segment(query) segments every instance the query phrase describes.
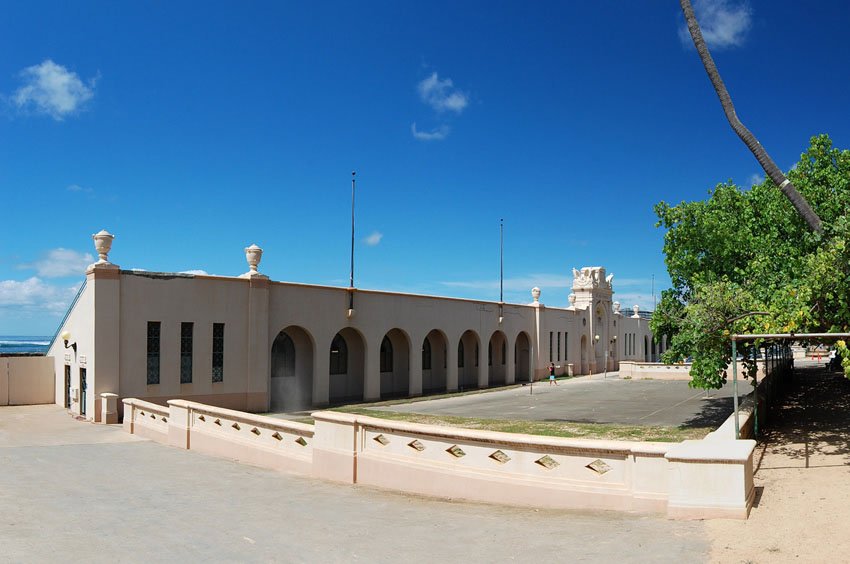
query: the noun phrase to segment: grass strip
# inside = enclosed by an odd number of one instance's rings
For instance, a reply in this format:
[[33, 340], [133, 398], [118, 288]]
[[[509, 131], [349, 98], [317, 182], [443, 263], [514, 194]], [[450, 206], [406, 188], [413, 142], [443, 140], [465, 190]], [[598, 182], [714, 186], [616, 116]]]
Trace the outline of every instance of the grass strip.
[[714, 429], [701, 427], [677, 427], [626, 425], [603, 423], [587, 423], [563, 421], [539, 421], [511, 420], [405, 413], [371, 409], [361, 406], [344, 406], [331, 409], [334, 411], [356, 414], [391, 420], [433, 425], [438, 426], [558, 437], [633, 441], [668, 442], [680, 442], [687, 439], [701, 439]]

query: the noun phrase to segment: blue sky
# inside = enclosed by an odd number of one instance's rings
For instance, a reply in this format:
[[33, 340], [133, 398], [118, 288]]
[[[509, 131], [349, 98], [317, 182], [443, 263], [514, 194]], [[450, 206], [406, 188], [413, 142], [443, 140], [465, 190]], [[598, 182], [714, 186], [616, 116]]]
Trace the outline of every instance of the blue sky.
[[[277, 280], [347, 286], [350, 236], [350, 171], [357, 169], [357, 287], [498, 300], [499, 218], [505, 218], [505, 300], [528, 303], [532, 286], [540, 285], [544, 304], [566, 306], [572, 267], [602, 265], [615, 275], [616, 300], [651, 308], [651, 276], [659, 289], [668, 284], [653, 204], [703, 198], [714, 184], [729, 179], [746, 186], [762, 171], [728, 126], [695, 51], [680, 35], [683, 24], [677, 1], [599, 2], [31, 2], [6, 4], [0, 26], [0, 275], [0, 334], [52, 334], [94, 253], [90, 235], [104, 228], [117, 235], [110, 258], [124, 268], [237, 275], [247, 270], [242, 248], [254, 242], [266, 250], [260, 270]], [[837, 147], [850, 148], [850, 48], [845, 36], [850, 7], [846, 2], [714, 2], [697, 3], [698, 14], [739, 113], [783, 169], [793, 166], [813, 134], [830, 133]]]

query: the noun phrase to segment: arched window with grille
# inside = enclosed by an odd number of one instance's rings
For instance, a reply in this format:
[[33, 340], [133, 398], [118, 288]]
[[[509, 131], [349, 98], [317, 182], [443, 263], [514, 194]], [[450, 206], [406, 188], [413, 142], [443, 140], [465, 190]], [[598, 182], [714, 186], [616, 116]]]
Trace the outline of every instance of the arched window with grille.
[[423, 341], [422, 350], [422, 370], [431, 370], [431, 345], [430, 341], [427, 336]]
[[380, 372], [393, 372], [393, 351], [392, 344], [388, 337], [384, 335], [380, 349]]
[[332, 341], [330, 349], [330, 368], [329, 372], [333, 375], [338, 374], [346, 374], [347, 372], [348, 351], [345, 339], [339, 334], [337, 334]]

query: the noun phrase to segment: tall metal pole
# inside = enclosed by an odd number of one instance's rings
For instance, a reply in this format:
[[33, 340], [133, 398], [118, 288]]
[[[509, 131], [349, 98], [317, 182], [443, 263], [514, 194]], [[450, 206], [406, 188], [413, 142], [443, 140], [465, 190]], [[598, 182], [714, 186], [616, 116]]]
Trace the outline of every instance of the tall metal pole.
[[351, 247], [350, 270], [350, 290], [349, 311], [354, 309], [354, 261], [355, 222], [355, 193], [356, 171], [352, 171], [351, 192]]
[[652, 286], [653, 306], [653, 310], [657, 309], [656, 294], [655, 296], [654, 285], [654, 274], [652, 274]]
[[503, 219], [500, 219], [500, 303], [503, 302]]
[[498, 320], [501, 325], [503, 319], [503, 252], [503, 219], [500, 218], [500, 289], [499, 312], [499, 318]]
[[733, 404], [735, 428], [735, 438], [740, 439], [738, 404], [737, 359], [737, 342], [734, 338], [732, 341], [732, 352], [733, 374]]

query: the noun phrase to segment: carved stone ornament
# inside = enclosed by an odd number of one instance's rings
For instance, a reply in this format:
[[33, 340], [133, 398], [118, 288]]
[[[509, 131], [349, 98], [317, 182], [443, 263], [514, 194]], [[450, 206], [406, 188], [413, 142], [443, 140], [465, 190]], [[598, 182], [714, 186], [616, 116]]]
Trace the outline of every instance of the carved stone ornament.
[[634, 318], [638, 318], [639, 316], [639, 305], [634, 305], [632, 308], [633, 312], [634, 312], [633, 316]]
[[613, 310], [615, 314], [620, 314], [621, 312], [621, 306], [620, 302], [616, 301], [614, 302], [613, 303]]
[[111, 249], [112, 243], [115, 237], [105, 230], [102, 230], [96, 234], [92, 235], [96, 251], [98, 253], [99, 259], [95, 264], [109, 264], [108, 255]]
[[541, 291], [539, 287], [534, 287], [531, 291], [532, 298], [535, 303], [539, 302], [540, 294], [541, 296]]
[[600, 288], [610, 290], [612, 289], [613, 274], [606, 276], [606, 272], [604, 267], [584, 267], [580, 270], [573, 268], [573, 289], [593, 289]]
[[253, 244], [250, 246], [245, 248], [246, 259], [248, 263], [251, 273], [258, 272], [258, 265], [262, 259], [263, 250], [255, 244]]
[[576, 297], [577, 296], [573, 293], [570, 293], [568, 297], [569, 303], [570, 303], [570, 307], [575, 307]]

